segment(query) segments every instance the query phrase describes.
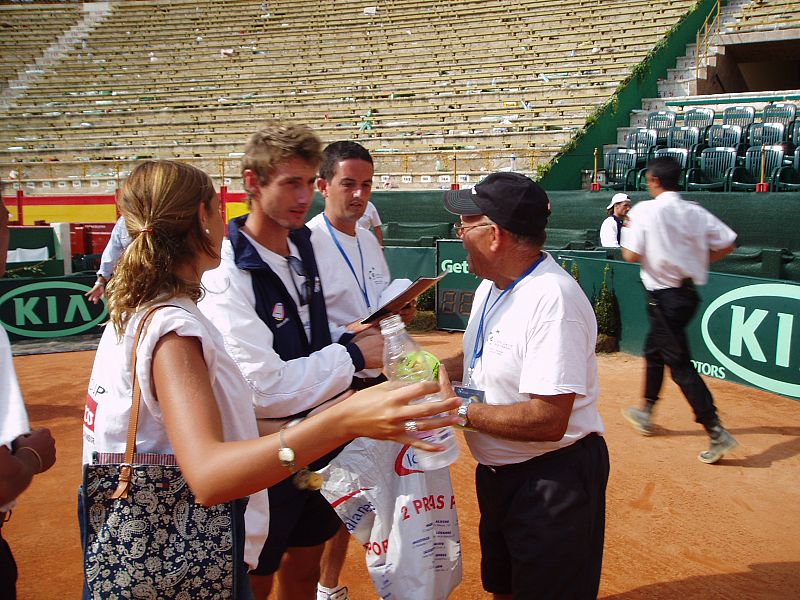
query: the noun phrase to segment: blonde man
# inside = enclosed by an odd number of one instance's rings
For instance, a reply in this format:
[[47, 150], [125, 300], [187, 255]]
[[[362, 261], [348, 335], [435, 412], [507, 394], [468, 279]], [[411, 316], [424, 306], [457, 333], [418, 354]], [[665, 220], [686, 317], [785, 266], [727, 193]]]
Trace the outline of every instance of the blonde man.
[[[269, 122], [254, 133], [247, 144], [242, 164], [242, 179], [251, 212], [229, 222], [228, 239], [222, 247], [222, 266], [203, 277], [207, 293], [199, 306], [222, 332], [226, 346], [250, 385], [254, 407], [262, 433], [273, 431], [326, 406], [329, 401], [348, 389], [357, 370], [381, 367], [383, 341], [374, 331], [353, 336], [342, 329], [330, 329], [317, 265], [305, 219], [312, 202], [322, 143], [308, 126]], [[303, 485], [293, 477], [269, 489], [271, 512], [268, 537], [256, 569], [250, 573], [255, 600], [267, 599], [272, 588], [274, 574], [278, 571], [280, 598], [314, 598], [319, 575], [319, 562], [325, 541], [335, 534], [340, 524], [335, 512], [316, 489], [300, 489]], [[336, 452], [308, 465], [312, 471], [325, 465]]]

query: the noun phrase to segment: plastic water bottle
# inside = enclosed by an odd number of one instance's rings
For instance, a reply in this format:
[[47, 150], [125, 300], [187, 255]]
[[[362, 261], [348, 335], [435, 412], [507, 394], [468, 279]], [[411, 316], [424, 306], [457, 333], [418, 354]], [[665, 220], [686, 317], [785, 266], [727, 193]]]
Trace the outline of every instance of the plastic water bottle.
[[[438, 381], [438, 360], [431, 354], [424, 351], [409, 335], [402, 320], [399, 315], [393, 315], [380, 321], [381, 331], [384, 337], [384, 368], [387, 378], [391, 381], [410, 383], [424, 381]], [[452, 427], [449, 426], [429, 431], [420, 431], [415, 435], [424, 441], [446, 447], [442, 452], [430, 452], [414, 449], [420, 467], [424, 470], [434, 470], [446, 467], [455, 462], [459, 455], [459, 450]], [[441, 393], [427, 395], [414, 403], [435, 401], [441, 399]]]

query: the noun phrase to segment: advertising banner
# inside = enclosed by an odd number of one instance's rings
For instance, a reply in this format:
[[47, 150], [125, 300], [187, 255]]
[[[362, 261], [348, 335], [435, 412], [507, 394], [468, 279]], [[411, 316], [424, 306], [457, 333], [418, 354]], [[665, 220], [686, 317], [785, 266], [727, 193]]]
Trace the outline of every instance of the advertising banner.
[[[738, 382], [800, 400], [800, 283], [715, 273], [710, 273], [708, 284], [697, 288], [702, 301], [687, 331], [694, 365], [702, 375]], [[621, 350], [640, 355], [648, 329], [644, 289], [640, 282], [638, 265], [586, 258], [575, 258], [579, 267], [581, 285], [592, 300], [602, 284], [603, 273], [606, 263], [610, 266], [608, 282], [619, 303], [621, 322]]]
[[92, 274], [85, 277], [57, 278], [30, 278], [20, 279], [6, 278], [0, 279], [0, 323], [6, 330], [11, 340], [38, 338], [55, 338], [80, 334], [101, 332], [100, 324], [106, 320], [108, 314], [104, 300], [97, 304], [88, 301], [84, 294], [92, 288], [96, 277]]

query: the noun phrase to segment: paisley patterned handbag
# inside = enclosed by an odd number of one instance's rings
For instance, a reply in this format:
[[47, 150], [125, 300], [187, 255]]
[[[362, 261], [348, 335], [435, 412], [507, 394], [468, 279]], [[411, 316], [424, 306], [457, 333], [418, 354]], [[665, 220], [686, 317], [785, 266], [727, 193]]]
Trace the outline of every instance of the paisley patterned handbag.
[[152, 599], [171, 598], [190, 600], [201, 598], [235, 599], [245, 591], [237, 588], [248, 585], [242, 553], [244, 529], [243, 517], [246, 500], [239, 500], [208, 507], [198, 505], [172, 455], [135, 454], [135, 444], [141, 396], [136, 374], [136, 349], [153, 313], [164, 305], [148, 310], [137, 329], [132, 359], [133, 399], [125, 454], [95, 454], [93, 464], [85, 465], [81, 493], [85, 583], [89, 598], [106, 600], [120, 598]]

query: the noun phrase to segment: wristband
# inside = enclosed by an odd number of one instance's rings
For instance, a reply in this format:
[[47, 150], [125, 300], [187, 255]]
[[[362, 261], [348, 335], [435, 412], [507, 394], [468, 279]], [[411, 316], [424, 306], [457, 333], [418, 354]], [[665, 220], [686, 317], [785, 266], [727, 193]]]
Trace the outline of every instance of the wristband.
[[21, 446], [17, 448], [15, 453], [18, 454], [22, 450], [27, 450], [34, 454], [39, 464], [39, 468], [35, 473], [40, 473], [44, 471], [44, 466], [42, 458], [40, 454], [33, 448], [29, 446]]
[[106, 282], [99, 279], [98, 278], [95, 282], [95, 285], [99, 285], [104, 287], [106, 286]]

